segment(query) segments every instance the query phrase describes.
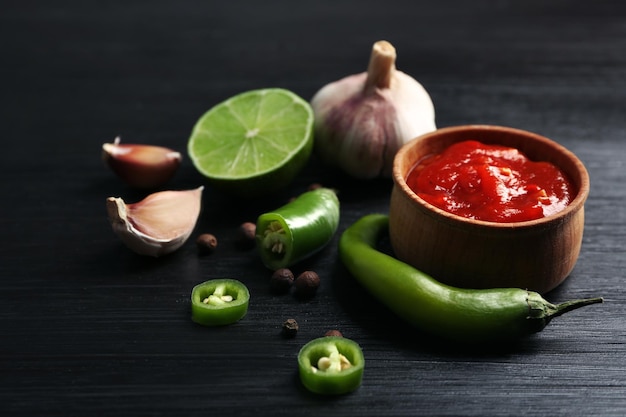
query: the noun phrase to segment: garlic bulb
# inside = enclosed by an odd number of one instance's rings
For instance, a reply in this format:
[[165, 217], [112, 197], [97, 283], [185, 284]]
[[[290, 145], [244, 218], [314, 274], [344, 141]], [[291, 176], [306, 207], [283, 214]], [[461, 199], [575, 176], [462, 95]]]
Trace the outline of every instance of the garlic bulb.
[[331, 165], [338, 166], [353, 177], [365, 179], [381, 176], [390, 177], [392, 170], [393, 158], [400, 147], [406, 142], [420, 135], [436, 129], [434, 108], [431, 98], [423, 86], [410, 76], [396, 69], [396, 50], [388, 41], [378, 41], [373, 46], [367, 72], [348, 76], [325, 86], [316, 93], [311, 101], [315, 116], [315, 149], [321, 160]]
[[174, 251], [181, 247], [189, 237], [194, 228], [200, 213], [203, 187], [190, 190], [178, 191], [164, 191], [151, 194], [139, 202], [127, 205], [121, 198], [109, 197], [106, 202], [108, 215], [113, 230], [130, 249], [139, 254], [157, 257]]

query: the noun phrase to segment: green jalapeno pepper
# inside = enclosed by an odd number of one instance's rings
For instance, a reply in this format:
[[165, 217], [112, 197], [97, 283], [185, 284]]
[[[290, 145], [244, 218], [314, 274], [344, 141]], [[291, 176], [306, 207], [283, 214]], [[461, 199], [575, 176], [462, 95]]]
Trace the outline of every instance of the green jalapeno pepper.
[[197, 323], [207, 326], [215, 326], [231, 324], [243, 318], [247, 313], [250, 295], [246, 286], [239, 281], [231, 279], [214, 279], [202, 283], [195, 286], [192, 291], [191, 298], [191, 306], [192, 320]]
[[344, 394], [355, 390], [361, 385], [365, 362], [361, 348], [355, 341], [339, 336], [325, 336], [310, 341], [302, 347], [298, 355], [298, 361], [300, 380], [307, 389], [317, 394]]
[[330, 242], [337, 229], [339, 221], [339, 201], [335, 192], [327, 188], [320, 188], [304, 193], [291, 202], [273, 211], [260, 215], [256, 224], [256, 238], [262, 261], [266, 267], [273, 270], [288, 267], [310, 256], [321, 249]]
[[582, 306], [603, 302], [602, 298], [574, 300], [555, 305], [548, 302], [539, 293], [515, 288], [505, 288], [478, 290], [456, 288], [439, 283], [434, 279], [409, 265], [375, 249], [377, 242], [388, 230], [389, 216], [381, 214], [370, 214], [359, 219], [342, 234], [339, 244], [340, 259], [354, 277], [372, 294], [399, 316], [416, 326], [437, 336], [458, 341], [475, 342], [516, 339], [542, 330], [555, 317]]

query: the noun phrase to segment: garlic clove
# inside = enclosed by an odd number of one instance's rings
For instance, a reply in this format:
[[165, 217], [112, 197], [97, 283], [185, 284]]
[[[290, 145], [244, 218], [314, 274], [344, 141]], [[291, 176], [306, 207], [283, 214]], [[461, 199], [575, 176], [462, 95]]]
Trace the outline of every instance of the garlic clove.
[[164, 191], [151, 194], [137, 203], [127, 204], [120, 197], [109, 197], [106, 202], [108, 217], [114, 231], [128, 248], [139, 254], [157, 257], [177, 250], [187, 241], [194, 228], [200, 213], [203, 187], [199, 187], [195, 189], [179, 191]]
[[103, 144], [103, 160], [120, 178], [133, 187], [140, 188], [155, 188], [161, 186], [171, 179], [177, 170], [182, 160], [182, 155], [178, 152], [165, 147], [149, 145], [135, 144], [121, 144], [118, 136], [113, 143], [107, 143]]
[[436, 129], [434, 105], [428, 93], [418, 81], [395, 67], [396, 50], [388, 41], [378, 41], [373, 45], [367, 72], [350, 75], [322, 87], [311, 99], [315, 117], [315, 149], [320, 159], [329, 165], [339, 167], [353, 177], [365, 179], [381, 176], [387, 177], [391, 176], [393, 158], [402, 145], [413, 138]]

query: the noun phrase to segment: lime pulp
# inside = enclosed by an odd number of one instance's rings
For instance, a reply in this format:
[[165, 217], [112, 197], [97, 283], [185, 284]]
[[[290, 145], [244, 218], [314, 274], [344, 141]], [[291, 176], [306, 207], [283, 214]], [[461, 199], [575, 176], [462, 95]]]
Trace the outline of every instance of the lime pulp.
[[310, 156], [313, 144], [313, 112], [310, 104], [289, 90], [277, 88], [269, 88], [240, 93], [216, 105], [199, 118], [195, 125], [188, 143], [188, 153], [196, 169], [210, 181], [219, 186], [235, 193], [253, 193], [268, 192], [285, 186], [290, 183], [306, 163]]

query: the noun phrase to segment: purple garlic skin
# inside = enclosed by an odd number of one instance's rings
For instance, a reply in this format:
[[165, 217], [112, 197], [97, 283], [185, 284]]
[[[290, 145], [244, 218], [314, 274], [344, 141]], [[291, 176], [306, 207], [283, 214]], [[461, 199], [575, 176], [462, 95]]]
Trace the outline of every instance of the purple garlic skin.
[[311, 101], [315, 116], [315, 150], [322, 161], [332, 166], [338, 167], [353, 177], [361, 179], [391, 176], [394, 156], [403, 144], [420, 135], [436, 130], [434, 106], [430, 97], [422, 85], [408, 75], [395, 69], [395, 50], [388, 42], [380, 41], [374, 45], [368, 71], [359, 74], [351, 75], [326, 85], [315, 94]]

